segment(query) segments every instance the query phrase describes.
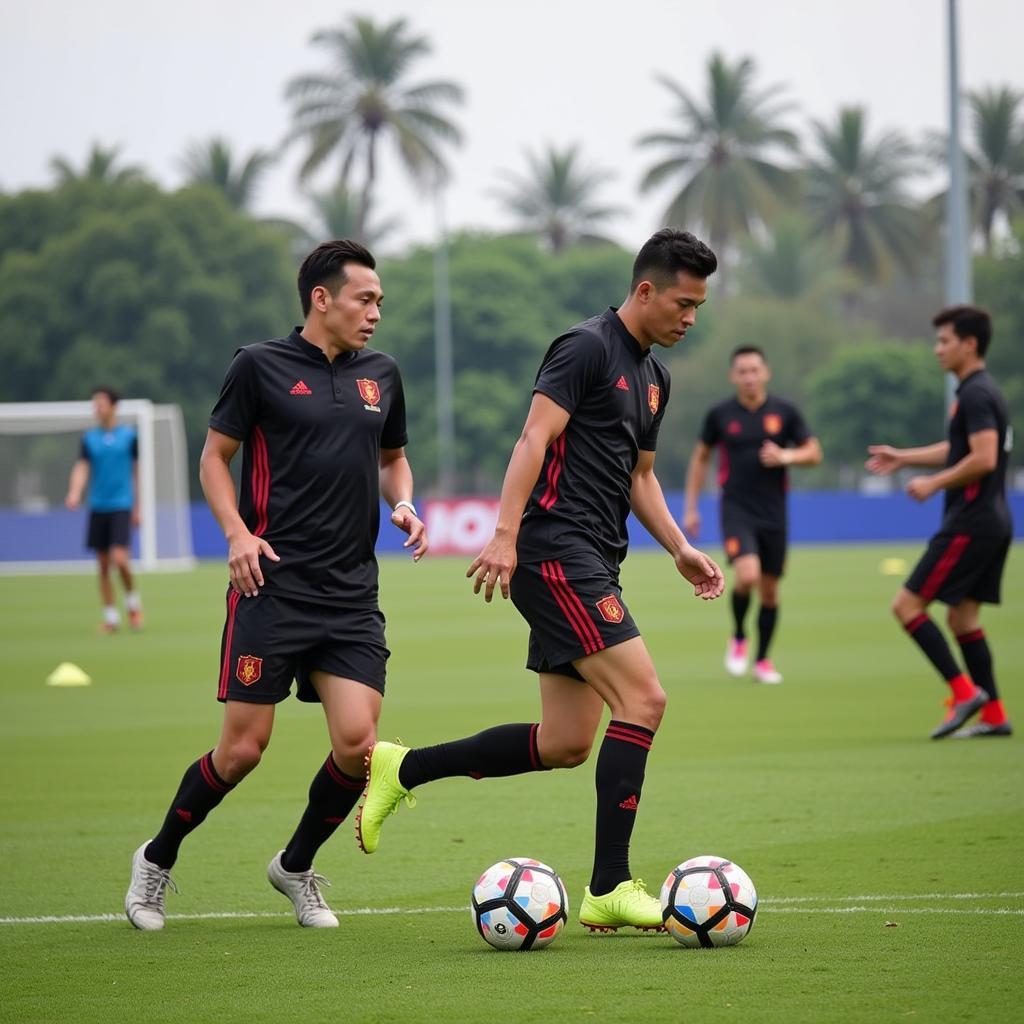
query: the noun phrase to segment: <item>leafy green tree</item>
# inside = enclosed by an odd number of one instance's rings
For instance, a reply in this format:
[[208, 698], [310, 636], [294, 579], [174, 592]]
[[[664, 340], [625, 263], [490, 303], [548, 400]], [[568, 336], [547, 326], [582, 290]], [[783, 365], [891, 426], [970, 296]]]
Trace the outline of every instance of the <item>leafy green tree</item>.
[[872, 341], [838, 350], [829, 362], [810, 376], [811, 412], [818, 436], [829, 460], [858, 468], [864, 463], [868, 444], [884, 443], [902, 447], [926, 444], [940, 439], [943, 433], [944, 379], [929, 346], [893, 341]]
[[501, 204], [519, 219], [523, 229], [541, 237], [553, 253], [560, 253], [573, 243], [608, 241], [596, 231], [603, 224], [620, 213], [622, 208], [598, 204], [596, 195], [601, 186], [614, 176], [610, 172], [583, 166], [578, 145], [570, 144], [561, 149], [550, 144], [539, 154], [526, 151], [527, 173], [501, 172], [506, 184], [496, 191]]
[[807, 189], [804, 203], [817, 231], [841, 248], [843, 263], [869, 282], [885, 277], [895, 264], [906, 270], [915, 267], [920, 240], [920, 219], [907, 190], [908, 183], [920, 167], [914, 146], [900, 133], [892, 130], [872, 139], [868, 137], [866, 112], [863, 107], [841, 107], [835, 123], [812, 122], [817, 151], [809, 157], [806, 168]]
[[692, 225], [705, 233], [711, 246], [723, 257], [738, 238], [749, 234], [755, 224], [768, 220], [782, 203], [794, 197], [796, 183], [793, 173], [777, 161], [798, 149], [797, 135], [781, 122], [792, 106], [780, 99], [782, 86], [756, 87], [754, 60], [744, 57], [732, 65], [718, 52], [709, 61], [706, 98], [695, 97], [665, 75], [656, 76], [676, 101], [674, 129], [648, 134], [638, 140], [642, 147], [659, 147], [667, 154], [647, 170], [640, 184], [642, 193], [669, 184], [676, 190], [663, 216], [664, 223]]
[[144, 177], [143, 169], [135, 165], [119, 166], [120, 146], [105, 147], [94, 142], [82, 167], [78, 169], [64, 156], [54, 156], [50, 161], [50, 166], [59, 185], [82, 180], [109, 183], [121, 183], [137, 181]]
[[267, 151], [255, 150], [244, 161], [232, 152], [230, 144], [222, 138], [215, 137], [203, 142], [193, 142], [188, 147], [182, 161], [188, 185], [209, 185], [219, 190], [236, 210], [251, 210], [260, 181], [274, 162], [274, 156]]
[[398, 227], [398, 219], [373, 220], [373, 209], [363, 209], [362, 199], [344, 184], [338, 183], [332, 188], [309, 193], [309, 201], [316, 217], [311, 230], [315, 243], [325, 239], [352, 238], [361, 242], [372, 250], [376, 250]]
[[[92, 181], [70, 183], [46, 196], [35, 193], [0, 197], [0, 242], [7, 233], [20, 237], [18, 247], [0, 246], [0, 358], [6, 370], [0, 378], [0, 400], [17, 401], [82, 399], [96, 382], [106, 382], [129, 396], [181, 404], [193, 460], [197, 457], [223, 374], [237, 346], [287, 332], [298, 314], [294, 264], [279, 233], [234, 212], [223, 197], [204, 187], [167, 194], [149, 183], [117, 184]], [[32, 236], [23, 227], [22, 203], [39, 215], [40, 229]]]
[[316, 32], [311, 42], [327, 50], [333, 67], [328, 72], [299, 75], [288, 83], [285, 96], [294, 103], [292, 136], [306, 141], [309, 149], [299, 175], [304, 181], [330, 158], [340, 161], [340, 182], [351, 185], [355, 166], [359, 165], [361, 176], [359, 238], [364, 234], [365, 218], [373, 200], [378, 173], [378, 150], [381, 139], [390, 138], [395, 144], [400, 159], [413, 180], [427, 185], [439, 182], [448, 175], [442, 147], [459, 143], [462, 135], [456, 125], [442, 112], [445, 106], [462, 102], [463, 89], [451, 81], [437, 80], [416, 84], [408, 84], [409, 67], [431, 50], [427, 38], [412, 34], [404, 17], [383, 26], [366, 17], [353, 17], [344, 27]]

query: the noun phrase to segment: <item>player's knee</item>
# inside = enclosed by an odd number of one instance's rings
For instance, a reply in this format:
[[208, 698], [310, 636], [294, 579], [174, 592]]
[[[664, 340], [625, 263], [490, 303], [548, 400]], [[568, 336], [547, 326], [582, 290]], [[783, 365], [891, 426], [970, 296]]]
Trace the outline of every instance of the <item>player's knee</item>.
[[224, 779], [231, 784], [235, 784], [255, 769], [261, 761], [262, 755], [269, 741], [256, 736], [247, 736], [237, 738], [219, 749], [215, 760], [218, 770]]
[[376, 729], [368, 725], [365, 729], [353, 729], [335, 738], [332, 747], [335, 760], [341, 766], [355, 764], [362, 765], [365, 757], [376, 739]]
[[664, 715], [667, 703], [667, 695], [655, 678], [652, 684], [647, 685], [633, 697], [626, 712], [626, 720], [634, 724], [656, 731], [660, 724]]
[[957, 636], [971, 631], [976, 626], [972, 616], [965, 615], [962, 610], [955, 607], [951, 607], [947, 610], [946, 621], [951, 631]]
[[552, 768], [570, 769], [580, 766], [588, 759], [592, 745], [592, 740], [580, 737], [569, 737], [559, 742], [553, 749], [540, 749], [541, 760], [545, 767]]

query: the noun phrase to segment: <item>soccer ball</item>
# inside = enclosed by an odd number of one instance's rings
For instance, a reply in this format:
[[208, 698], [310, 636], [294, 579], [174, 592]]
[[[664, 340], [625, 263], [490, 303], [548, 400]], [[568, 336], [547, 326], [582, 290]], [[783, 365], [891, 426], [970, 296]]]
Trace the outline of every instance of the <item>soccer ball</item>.
[[688, 947], [713, 947], [733, 945], [741, 941], [752, 928], [757, 908], [757, 895], [751, 879], [739, 866], [724, 858], [704, 855], [686, 860], [671, 871], [661, 889], [662, 915], [666, 930], [681, 944]]
[[510, 858], [490, 866], [480, 877], [472, 892], [471, 913], [477, 929], [486, 942], [499, 950], [523, 950], [540, 949], [550, 944], [562, 930], [567, 918], [569, 903], [564, 885], [554, 869], [539, 861], [528, 858]]

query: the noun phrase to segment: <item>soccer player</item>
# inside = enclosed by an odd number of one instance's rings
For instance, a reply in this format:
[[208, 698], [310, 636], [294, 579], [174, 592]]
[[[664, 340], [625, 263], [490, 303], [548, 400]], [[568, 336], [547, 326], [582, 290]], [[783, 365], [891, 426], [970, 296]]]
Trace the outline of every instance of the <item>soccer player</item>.
[[[944, 514], [939, 530], [892, 603], [893, 613], [951, 689], [948, 714], [930, 735], [935, 740], [953, 734], [959, 738], [1008, 736], [1013, 733], [997, 688], [991, 652], [979, 619], [982, 603], [1000, 603], [1001, 580], [1012, 537], [1012, 523], [1006, 496], [1006, 474], [1013, 437], [1006, 404], [984, 361], [992, 333], [991, 316], [983, 309], [963, 304], [942, 310], [931, 320], [938, 333], [934, 350], [940, 366], [960, 381], [948, 428], [948, 440], [917, 448], [899, 449], [884, 445], [870, 446], [866, 468], [883, 476], [907, 466], [943, 468], [933, 474], [914, 476], [905, 487], [911, 498], [922, 503], [941, 490], [945, 492]], [[962, 671], [941, 631], [928, 614], [928, 606], [937, 599], [948, 605], [947, 622], [958, 642], [966, 671]], [[982, 713], [976, 725], [964, 725], [978, 710]]]
[[139, 630], [143, 623], [142, 605], [130, 564], [131, 530], [139, 522], [137, 494], [138, 443], [136, 429], [117, 421], [118, 392], [106, 387], [95, 388], [91, 396], [97, 426], [87, 431], [81, 439], [80, 454], [71, 471], [65, 505], [72, 510], [80, 508], [87, 486], [89, 513], [86, 546], [96, 552], [99, 586], [103, 607], [102, 631], [111, 635], [119, 630], [121, 623], [111, 579], [111, 565], [118, 571], [125, 593], [125, 604], [131, 629]]
[[647, 241], [635, 259], [631, 287], [624, 303], [571, 328], [552, 343], [540, 365], [526, 422], [505, 474], [495, 534], [467, 570], [488, 603], [496, 586], [530, 624], [527, 667], [540, 677], [541, 723], [503, 725], [454, 742], [414, 749], [379, 741], [371, 750], [367, 791], [356, 825], [358, 841], [367, 854], [377, 850], [383, 821], [421, 784], [448, 776], [497, 777], [581, 765], [588, 757], [606, 704], [611, 713], [596, 765], [597, 816], [593, 873], [580, 910], [580, 922], [593, 929], [661, 928], [660, 904], [630, 872], [629, 845], [642, 790], [646, 760], [667, 701], [646, 646], [622, 598], [618, 570], [627, 550], [626, 520], [630, 510], [671, 555], [678, 570], [702, 599], [716, 599], [725, 587], [720, 568], [687, 542], [669, 511], [654, 472], [656, 442], [669, 395], [669, 375], [651, 348], [675, 346], [693, 325], [718, 260], [709, 248], [690, 234], [664, 228]]
[[733, 676], [743, 676], [749, 668], [749, 651], [745, 623], [753, 592], [759, 592], [758, 643], [753, 665], [753, 679], [764, 684], [781, 684], [782, 677], [768, 654], [779, 617], [779, 590], [786, 560], [788, 467], [817, 465], [822, 459], [822, 450], [797, 407], [767, 392], [770, 370], [762, 350], [752, 344], [736, 348], [730, 359], [730, 377], [736, 395], [713, 406], [707, 413], [688, 467], [685, 491], [683, 529], [696, 538], [702, 525], [697, 505], [713, 450], [718, 449], [721, 531], [725, 553], [735, 572], [731, 600], [734, 628], [726, 649], [725, 668]]
[[[297, 278], [305, 323], [286, 337], [242, 347], [236, 353], [211, 416], [199, 474], [208, 503], [227, 539], [230, 576], [217, 694], [225, 709], [218, 745], [187, 768], [157, 836], [136, 849], [125, 907], [130, 923], [143, 930], [159, 930], [165, 923], [165, 891], [182, 842], [259, 762], [271, 736], [276, 704], [288, 697], [294, 677], [299, 700], [322, 703], [332, 749], [311, 782], [307, 807], [288, 845], [271, 860], [267, 873], [272, 886], [291, 899], [301, 926], [337, 927], [337, 920], [324, 900], [312, 864], [315, 854], [355, 805], [365, 785], [364, 758], [375, 737], [385, 683], [385, 622], [378, 606], [378, 568], [374, 552], [381, 494], [393, 509], [392, 522], [407, 533], [415, 562], [427, 551], [427, 536], [412, 501], [413, 477], [403, 449], [407, 441], [403, 385], [394, 359], [367, 347], [381, 317], [382, 290], [371, 253], [353, 240], [326, 241], [305, 258]], [[244, 443], [238, 502], [229, 464]]]

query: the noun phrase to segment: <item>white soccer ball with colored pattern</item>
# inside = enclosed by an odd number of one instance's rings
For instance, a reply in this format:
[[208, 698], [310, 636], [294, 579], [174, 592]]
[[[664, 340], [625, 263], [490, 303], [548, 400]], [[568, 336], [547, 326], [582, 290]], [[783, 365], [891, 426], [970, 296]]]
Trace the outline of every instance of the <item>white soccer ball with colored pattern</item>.
[[564, 885], [554, 869], [541, 862], [530, 858], [510, 858], [493, 865], [483, 872], [473, 889], [471, 900], [471, 914], [479, 934], [492, 946], [500, 950], [530, 950], [543, 948], [551, 943], [563, 929], [567, 918], [569, 903]]
[[661, 891], [662, 918], [668, 933], [682, 945], [690, 947], [715, 947], [733, 945], [741, 941], [752, 929], [757, 909], [757, 894], [751, 879], [739, 866], [722, 857], [705, 855], [686, 860], [673, 869], [666, 879]]

